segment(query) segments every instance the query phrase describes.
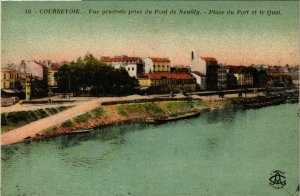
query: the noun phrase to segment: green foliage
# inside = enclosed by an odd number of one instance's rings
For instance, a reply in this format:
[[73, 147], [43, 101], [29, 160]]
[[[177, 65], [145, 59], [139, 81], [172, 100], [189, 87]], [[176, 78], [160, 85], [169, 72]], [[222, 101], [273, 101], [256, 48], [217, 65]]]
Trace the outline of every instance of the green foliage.
[[166, 107], [171, 113], [175, 113], [184, 112], [191, 110], [194, 106], [193, 107], [193, 102], [191, 101], [170, 101], [172, 102], [167, 102], [165, 103]]
[[118, 109], [118, 113], [122, 116], [127, 116], [128, 115], [125, 108], [123, 107], [125, 106], [120, 105], [122, 106], [118, 106], [117, 111]]
[[95, 95], [104, 94], [118, 94], [127, 93], [131, 91], [134, 87], [138, 85], [137, 79], [129, 76], [127, 71], [124, 69], [116, 69], [111, 66], [108, 66], [103, 63], [98, 61], [93, 55], [89, 54], [82, 58], [78, 58], [76, 62], [71, 62], [73, 63], [63, 65], [58, 72], [58, 85], [60, 90], [65, 93], [69, 91], [69, 87], [71, 92], [77, 94], [88, 87], [92, 88], [91, 93]]
[[55, 134], [56, 128], [57, 127], [53, 127], [46, 129], [43, 133], [46, 135], [52, 135], [54, 132]]
[[61, 124], [63, 128], [64, 127], [67, 128], [68, 127], [72, 127], [73, 126], [73, 122], [71, 120], [67, 120], [65, 121]]
[[46, 108], [45, 110], [50, 114], [52, 115], [58, 113], [58, 107], [57, 109], [55, 108]]
[[61, 106], [57, 108], [52, 108], [54, 109], [58, 109], [56, 110], [62, 111], [71, 107], [72, 106], [66, 106], [68, 107], [62, 106]]
[[23, 122], [34, 121], [38, 119], [39, 119], [39, 118], [34, 111], [20, 111], [16, 112], [12, 112], [8, 113], [6, 117], [7, 121], [11, 123], [16, 124], [20, 122]]
[[20, 112], [15, 112], [5, 113], [1, 114], [1, 131], [2, 133], [19, 127], [29, 123], [33, 121], [38, 120], [39, 118], [38, 114], [43, 115], [41, 111], [37, 112], [38, 111], [18, 111]]
[[100, 118], [104, 116], [105, 115], [105, 111], [103, 107], [99, 106], [100, 107], [96, 107], [96, 108], [92, 110], [92, 114], [93, 114], [98, 118]]
[[46, 111], [42, 109], [39, 109], [35, 111], [36, 117], [37, 115], [40, 120], [40, 118], [44, 118], [48, 116], [49, 116], [47, 112]]
[[91, 119], [91, 115], [88, 113], [84, 113], [86, 114], [82, 114], [74, 118], [74, 120], [78, 123], [82, 122], [86, 122]]
[[165, 113], [164, 112], [157, 104], [153, 103], [146, 103], [144, 106], [147, 113], [151, 115], [152, 116], [159, 117], [164, 116]]
[[8, 124], [8, 122], [5, 114], [3, 112], [1, 115], [1, 126], [4, 126]]
[[140, 103], [138, 104], [127, 104], [118, 106], [118, 113], [123, 116], [128, 116], [129, 114], [134, 115], [144, 114], [148, 114], [152, 116], [159, 117], [164, 115], [164, 111], [155, 103]]
[[194, 100], [193, 103], [194, 106], [199, 107], [204, 106], [203, 100]]
[[132, 103], [134, 104], [126, 104], [121, 106], [123, 109], [124, 110], [123, 113], [125, 112], [126, 114], [135, 115], [140, 115], [144, 113], [145, 111], [144, 105], [142, 104], [138, 104]]
[[41, 109], [30, 111], [20, 111], [16, 112], [2, 113], [1, 116], [1, 132], [5, 132], [19, 127], [32, 122], [49, 116], [65, 109], [69, 107], [60, 106], [62, 107], [56, 108], [51, 108]]

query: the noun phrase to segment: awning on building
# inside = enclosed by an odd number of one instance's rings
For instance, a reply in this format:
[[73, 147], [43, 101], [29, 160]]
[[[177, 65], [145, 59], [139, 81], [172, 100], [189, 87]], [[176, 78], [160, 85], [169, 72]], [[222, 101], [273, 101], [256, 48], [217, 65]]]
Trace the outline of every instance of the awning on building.
[[17, 93], [17, 92], [11, 89], [0, 89], [5, 93], [9, 94], [13, 94]]
[[140, 90], [145, 90], [149, 89], [149, 87], [141, 87]]

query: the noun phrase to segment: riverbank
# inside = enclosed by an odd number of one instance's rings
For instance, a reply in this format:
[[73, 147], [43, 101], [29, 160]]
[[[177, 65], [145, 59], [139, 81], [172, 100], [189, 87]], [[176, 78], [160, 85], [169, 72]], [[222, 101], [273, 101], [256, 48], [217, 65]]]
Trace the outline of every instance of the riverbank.
[[[181, 100], [172, 99], [174, 100], [155, 101], [151, 102], [143, 102], [140, 101], [136, 103], [136, 101], [121, 103], [119, 102], [100, 105], [91, 111], [80, 115], [66, 121], [60, 124], [45, 130], [39, 137], [46, 137], [59, 135], [63, 134], [67, 134], [78, 133], [78, 129], [81, 132], [85, 132], [90, 129], [107, 126], [119, 124], [139, 122], [152, 123], [157, 119], [180, 118], [186, 117], [187, 114], [197, 114], [206, 111], [208, 108], [203, 100], [199, 99]], [[217, 104], [215, 104], [218, 108]]]
[[54, 136], [66, 134], [75, 134], [89, 131], [96, 128], [128, 123], [134, 123], [138, 122], [147, 123], [156, 123], [158, 124], [176, 120], [198, 116], [202, 113], [210, 110], [228, 108], [236, 108], [243, 109], [258, 108], [257, 105], [261, 107], [280, 104], [284, 102], [284, 100], [277, 97], [251, 97], [247, 98], [235, 98], [204, 100], [200, 99], [180, 100], [169, 99], [161, 100], [140, 100], [121, 102], [110, 102], [104, 103], [90, 112], [77, 116], [62, 123], [45, 130], [41, 135], [38, 135], [37, 139], [41, 139]]
[[[278, 97], [266, 97], [262, 96], [256, 97], [205, 99], [201, 99], [196, 96], [191, 97], [173, 98], [153, 98], [149, 99], [143, 98], [110, 99], [105, 101], [94, 100], [92, 105], [85, 103], [86, 106], [77, 106], [73, 109], [69, 109], [59, 114], [54, 115], [53, 118], [56, 118], [56, 123], [51, 123], [47, 118], [34, 122], [44, 125], [43, 120], [48, 123], [48, 126], [44, 126], [34, 133], [24, 126], [23, 131], [19, 130], [13, 130], [8, 132], [10, 141], [6, 138], [2, 136], [7, 134], [1, 134], [2, 145], [5, 145], [35, 139], [41, 139], [66, 134], [73, 134], [83, 132], [87, 132], [95, 128], [127, 123], [141, 122], [146, 123], [161, 123], [196, 116], [211, 109], [230, 108], [241, 108], [243, 109], [256, 108], [283, 103], [285, 103], [285, 99]], [[31, 133], [26, 135], [24, 132], [25, 130]], [[33, 128], [32, 122], [28, 127]], [[78, 112], [79, 108], [81, 111], [84, 108], [83, 112]], [[60, 118], [61, 114], [64, 118]], [[22, 137], [18, 135], [22, 133]], [[18, 136], [18, 140], [14, 138]], [[73, 111], [77, 111], [77, 114]], [[15, 132], [12, 134], [9, 132]], [[68, 118], [66, 113], [68, 113]]]

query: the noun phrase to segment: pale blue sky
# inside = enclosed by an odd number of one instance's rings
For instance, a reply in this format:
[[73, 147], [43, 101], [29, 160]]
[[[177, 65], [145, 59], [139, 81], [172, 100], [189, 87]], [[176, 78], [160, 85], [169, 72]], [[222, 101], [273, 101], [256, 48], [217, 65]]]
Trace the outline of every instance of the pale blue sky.
[[[169, 57], [173, 64], [190, 64], [190, 51], [194, 50], [197, 56], [215, 56], [221, 63], [234, 64], [276, 64], [279, 60], [282, 65], [298, 63], [299, 55], [298, 1], [287, 2], [279, 1], [246, 2], [238, 1], [206, 1], [202, 2], [192, 1], [185, 2], [177, 1], [155, 2], [119, 1], [109, 2], [2, 2], [2, 64], [9, 62], [19, 63], [21, 59], [51, 59], [55, 61], [72, 60], [89, 52], [97, 57], [118, 55], [153, 56]], [[198, 16], [194, 15], [140, 15], [136, 16], [118, 15], [105, 16], [84, 14], [78, 15], [43, 15], [39, 14], [25, 15], [24, 11], [29, 8], [38, 13], [40, 9], [57, 8], [80, 8], [86, 12], [90, 9], [104, 10], [109, 9], [135, 9], [144, 10], [148, 9], [155, 10], [173, 9], [178, 11], [180, 9], [188, 10], [195, 9], [202, 11], [207, 11], [211, 9], [227, 11], [228, 9], [235, 10], [281, 10], [281, 16], [255, 15], [240, 16], [236, 15], [211, 15], [203, 14]]]

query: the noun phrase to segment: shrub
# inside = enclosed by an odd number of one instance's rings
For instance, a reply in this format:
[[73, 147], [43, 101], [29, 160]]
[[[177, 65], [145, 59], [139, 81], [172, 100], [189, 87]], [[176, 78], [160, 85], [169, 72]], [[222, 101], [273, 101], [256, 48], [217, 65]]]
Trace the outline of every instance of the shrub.
[[67, 120], [65, 121], [61, 124], [63, 128], [64, 127], [72, 127], [73, 126], [73, 122], [71, 120]]
[[52, 135], [56, 130], [56, 127], [52, 127], [50, 128], [49, 128], [45, 130], [44, 129], [44, 134], [48, 135]]
[[8, 124], [7, 119], [5, 114], [3, 114], [5, 113], [1, 114], [1, 126], [4, 126]]
[[39, 109], [35, 111], [36, 116], [38, 116], [40, 118], [44, 118], [48, 116], [49, 116], [46, 111], [42, 109]]
[[117, 109], [119, 114], [122, 116], [127, 116], [128, 115], [125, 108], [123, 107], [125, 106], [119, 106]]
[[61, 106], [57, 108], [59, 111], [62, 111], [66, 109], [71, 107], [72, 106], [64, 107], [66, 106]]
[[52, 115], [57, 113], [61, 110], [59, 110], [55, 108], [46, 108], [46, 110], [48, 113]]
[[98, 118], [102, 118], [100, 117], [104, 116], [105, 112], [104, 108], [100, 106], [98, 107], [96, 107], [96, 108], [92, 110], [92, 114], [93, 114]]
[[86, 114], [82, 114], [74, 118], [75, 121], [79, 123], [82, 122], [87, 122], [91, 117], [92, 116], [88, 113], [84, 113]]
[[38, 119], [38, 117], [33, 113], [35, 112], [29, 111], [21, 111], [17, 112], [11, 112], [7, 114], [7, 118], [6, 116], [8, 122], [15, 124], [22, 122], [25, 122]]

